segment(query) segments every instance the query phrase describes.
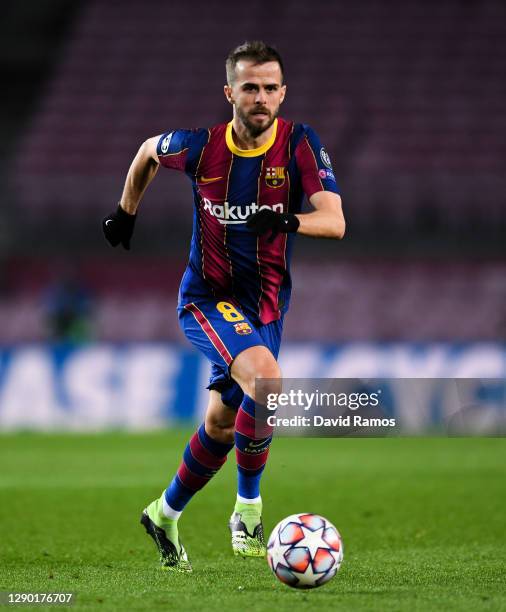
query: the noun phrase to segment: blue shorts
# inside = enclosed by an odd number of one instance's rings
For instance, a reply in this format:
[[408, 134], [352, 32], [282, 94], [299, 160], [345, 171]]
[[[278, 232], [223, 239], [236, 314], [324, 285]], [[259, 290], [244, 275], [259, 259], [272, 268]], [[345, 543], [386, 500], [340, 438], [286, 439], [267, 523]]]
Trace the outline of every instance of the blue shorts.
[[277, 360], [282, 336], [283, 318], [265, 325], [257, 326], [250, 322], [240, 307], [231, 302], [214, 298], [199, 298], [192, 302], [178, 307], [179, 322], [184, 333], [191, 343], [202, 352], [212, 363], [209, 389], [215, 389], [221, 392], [223, 403], [237, 410], [242, 401], [243, 393], [240, 387], [230, 376], [230, 366], [237, 355], [247, 348], [259, 345], [266, 346]]

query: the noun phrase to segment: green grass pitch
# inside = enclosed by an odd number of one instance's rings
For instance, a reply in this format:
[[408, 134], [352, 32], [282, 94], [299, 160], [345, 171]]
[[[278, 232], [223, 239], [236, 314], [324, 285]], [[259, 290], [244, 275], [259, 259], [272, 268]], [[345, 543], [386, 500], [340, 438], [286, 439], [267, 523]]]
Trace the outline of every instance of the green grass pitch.
[[349, 610], [506, 610], [505, 581], [505, 521], [506, 445], [504, 439], [276, 439], [263, 481], [264, 519], [267, 535], [277, 521], [294, 512], [316, 512], [335, 522], [343, 537], [345, 555], [341, 570], [329, 584], [311, 591], [295, 591], [274, 580], [264, 559], [238, 559], [231, 554], [227, 524], [235, 496], [235, 463], [233, 455], [207, 488], [195, 497], [180, 521], [181, 534], [195, 569], [193, 575], [173, 575], [158, 571], [156, 548], [138, 523], [143, 506], [157, 496], [175, 471], [189, 431], [171, 431], [146, 434], [53, 435], [17, 434], [0, 436], [0, 591], [76, 592], [75, 608], [103, 610], [246, 610], [250, 611]]

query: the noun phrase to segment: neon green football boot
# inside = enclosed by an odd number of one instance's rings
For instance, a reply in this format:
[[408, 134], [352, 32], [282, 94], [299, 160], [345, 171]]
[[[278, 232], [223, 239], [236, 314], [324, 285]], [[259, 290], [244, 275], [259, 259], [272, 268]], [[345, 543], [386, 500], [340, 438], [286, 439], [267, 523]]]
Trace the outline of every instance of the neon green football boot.
[[177, 524], [177, 520], [171, 519], [165, 516], [163, 512], [162, 496], [147, 506], [142, 513], [140, 522], [145, 527], [146, 531], [153, 539], [158, 549], [160, 556], [161, 569], [166, 571], [183, 572], [192, 572], [192, 567], [188, 559], [187, 554], [179, 538]]
[[235, 556], [239, 555], [245, 557], [263, 557], [266, 553], [261, 512], [262, 514], [262, 503], [251, 504], [247, 504], [237, 501], [235, 505], [234, 511], [230, 519], [229, 526], [231, 532], [232, 548]]

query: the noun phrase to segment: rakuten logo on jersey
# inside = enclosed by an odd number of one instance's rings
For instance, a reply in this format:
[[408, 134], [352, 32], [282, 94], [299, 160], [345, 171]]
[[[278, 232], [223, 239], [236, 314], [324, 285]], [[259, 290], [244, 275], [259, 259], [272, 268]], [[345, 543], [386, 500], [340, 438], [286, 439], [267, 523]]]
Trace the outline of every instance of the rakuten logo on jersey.
[[222, 224], [237, 224], [244, 223], [248, 217], [262, 209], [270, 209], [281, 214], [283, 211], [283, 203], [278, 203], [271, 206], [269, 205], [259, 205], [253, 201], [250, 205], [245, 206], [231, 205], [226, 201], [222, 204], [213, 204], [208, 198], [203, 198], [204, 210], [209, 212], [214, 217]]

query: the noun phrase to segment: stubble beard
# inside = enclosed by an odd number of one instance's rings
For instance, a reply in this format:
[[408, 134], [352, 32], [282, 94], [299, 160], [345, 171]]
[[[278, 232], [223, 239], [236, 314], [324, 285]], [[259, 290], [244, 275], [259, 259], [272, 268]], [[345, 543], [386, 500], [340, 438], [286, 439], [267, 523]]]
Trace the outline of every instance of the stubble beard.
[[251, 122], [248, 114], [241, 109], [236, 107], [236, 112], [239, 118], [248, 131], [248, 135], [252, 138], [256, 138], [271, 127], [277, 117], [279, 113], [279, 107], [270, 117], [269, 121], [264, 125], [257, 125]]

